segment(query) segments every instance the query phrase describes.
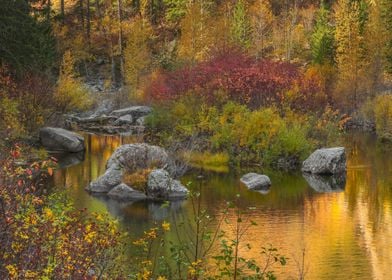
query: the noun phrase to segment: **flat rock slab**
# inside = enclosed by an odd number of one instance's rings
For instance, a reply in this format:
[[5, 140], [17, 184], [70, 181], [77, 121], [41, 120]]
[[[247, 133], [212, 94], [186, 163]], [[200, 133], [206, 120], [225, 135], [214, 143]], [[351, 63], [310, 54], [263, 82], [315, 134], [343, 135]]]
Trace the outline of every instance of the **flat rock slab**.
[[255, 190], [259, 190], [269, 188], [271, 185], [271, 181], [269, 177], [265, 175], [254, 173], [250, 173], [243, 175], [240, 180], [240, 181], [248, 187], [248, 189]]
[[122, 116], [126, 115], [130, 115], [135, 119], [137, 119], [143, 116], [145, 116], [151, 113], [152, 111], [152, 109], [150, 107], [146, 106], [133, 106], [125, 108], [121, 109], [112, 111], [111, 115], [119, 117]]
[[302, 167], [302, 171], [315, 174], [334, 174], [341, 173], [346, 171], [346, 162], [345, 147], [335, 147], [333, 148], [329, 148], [319, 149], [314, 152], [303, 162]]
[[74, 132], [63, 129], [63, 128], [46, 127], [39, 130], [39, 138], [42, 145], [47, 149], [51, 151], [77, 152], [81, 152], [85, 149], [84, 144], [84, 137]]

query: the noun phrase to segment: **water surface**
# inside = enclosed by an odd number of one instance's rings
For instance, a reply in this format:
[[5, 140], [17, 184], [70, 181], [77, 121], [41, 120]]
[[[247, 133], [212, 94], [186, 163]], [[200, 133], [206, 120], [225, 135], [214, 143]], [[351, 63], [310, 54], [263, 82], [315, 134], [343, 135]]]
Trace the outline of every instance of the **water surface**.
[[[280, 253], [289, 258], [288, 264], [282, 269], [276, 269], [280, 279], [297, 279], [303, 266], [306, 279], [391, 279], [390, 272], [392, 265], [392, 167], [391, 152], [383, 150], [372, 136], [352, 134], [344, 137], [343, 143], [347, 149], [348, 167], [345, 185], [333, 186], [329, 189], [324, 183], [310, 185], [300, 173], [291, 174], [282, 172], [264, 171], [271, 178], [273, 185], [269, 192], [257, 192], [249, 191], [238, 182], [242, 172], [216, 173], [197, 171], [182, 178], [183, 184], [192, 181], [191, 188], [200, 189], [202, 207], [207, 209], [211, 215], [220, 215], [227, 202], [235, 199], [236, 195], [240, 193], [239, 204], [240, 208], [246, 210], [249, 206], [256, 209], [246, 213], [258, 224], [246, 232], [243, 242], [252, 244], [253, 249], [249, 251], [242, 249], [241, 255], [261, 260], [260, 248], [269, 243], [278, 248]], [[138, 141], [133, 137], [86, 135], [87, 150], [83, 158], [69, 160], [63, 164], [80, 163], [64, 168], [55, 172], [55, 185], [64, 186], [77, 208], [86, 208], [90, 211], [107, 212], [119, 220], [123, 228], [133, 237], [137, 237], [157, 222], [165, 220], [173, 223], [180, 218], [185, 219], [193, 214], [190, 200], [174, 203], [163, 209], [160, 204], [140, 202], [125, 204], [102, 198], [93, 197], [84, 191], [84, 186], [104, 172], [106, 161], [118, 145]], [[223, 223], [222, 227], [231, 238], [233, 233], [231, 225]], [[200, 172], [205, 176], [203, 180], [195, 179]], [[262, 172], [254, 168], [254, 172]]]

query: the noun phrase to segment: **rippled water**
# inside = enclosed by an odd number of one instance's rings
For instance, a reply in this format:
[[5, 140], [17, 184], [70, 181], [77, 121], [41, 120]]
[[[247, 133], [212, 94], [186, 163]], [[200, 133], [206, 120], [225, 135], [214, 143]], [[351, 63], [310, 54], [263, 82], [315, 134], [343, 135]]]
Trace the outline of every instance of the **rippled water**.
[[[242, 249], [241, 254], [245, 256], [260, 259], [260, 248], [268, 243], [278, 248], [280, 253], [289, 258], [288, 264], [277, 272], [280, 279], [297, 279], [303, 265], [306, 279], [391, 279], [392, 255], [392, 160], [390, 151], [383, 151], [372, 136], [350, 135], [345, 137], [344, 142], [347, 149], [348, 167], [345, 188], [335, 188], [323, 193], [317, 185], [312, 188], [300, 173], [293, 174], [265, 171], [274, 184], [268, 193], [261, 193], [249, 191], [239, 183], [240, 173], [203, 173], [205, 177], [202, 181], [196, 179], [196, 174], [191, 174], [182, 178], [183, 183], [193, 181], [193, 188], [200, 188], [202, 205], [213, 215], [218, 215], [225, 206], [227, 201], [235, 199], [236, 194], [240, 194], [239, 204], [241, 208], [256, 207], [249, 215], [258, 225], [249, 229], [244, 237], [244, 243], [250, 242], [253, 248], [250, 252]], [[155, 203], [136, 202], [129, 204], [119, 203], [102, 198], [94, 198], [84, 191], [84, 187], [92, 180], [104, 172], [105, 163], [115, 148], [122, 144], [134, 142], [138, 139], [128, 137], [86, 135], [87, 149], [84, 157], [62, 159], [63, 168], [55, 173], [55, 184], [66, 188], [77, 207], [95, 211], [108, 212], [120, 220], [123, 227], [135, 238], [153, 225], [155, 221], [184, 219], [191, 214], [191, 201], [175, 202], [165, 209]], [[224, 223], [223, 226], [229, 236], [232, 232], [231, 226]], [[65, 167], [78, 162], [78, 164]]]

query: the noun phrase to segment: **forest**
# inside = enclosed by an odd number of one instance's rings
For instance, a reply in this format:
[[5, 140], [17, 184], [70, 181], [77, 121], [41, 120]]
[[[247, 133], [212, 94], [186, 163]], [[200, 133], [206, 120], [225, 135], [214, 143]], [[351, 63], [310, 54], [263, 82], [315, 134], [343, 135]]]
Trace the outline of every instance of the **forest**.
[[[322, 279], [314, 276], [307, 277], [303, 266], [266, 240], [257, 258], [243, 253], [253, 245], [241, 239], [258, 224], [248, 214], [257, 198], [230, 190], [231, 200], [221, 204], [219, 213], [206, 201], [197, 180], [216, 171], [236, 176], [244, 170], [273, 174], [271, 178], [283, 178], [304, 168], [303, 162], [316, 149], [341, 146], [346, 148], [348, 163], [345, 193], [354, 180], [370, 180], [370, 173], [349, 173], [377, 163], [356, 161], [365, 134], [374, 137], [378, 161], [382, 157], [386, 171], [378, 179], [387, 185], [391, 182], [392, 112], [392, 0], [0, 0], [0, 195], [0, 279], [7, 279], [311, 279]], [[159, 195], [150, 191], [150, 177], [157, 170], [183, 192], [187, 192], [187, 220], [155, 219], [136, 234], [129, 234], [116, 214], [93, 211], [86, 205], [80, 208], [58, 178], [68, 169], [64, 182], [76, 171], [62, 166], [60, 158], [45, 145], [43, 131], [46, 127], [72, 130], [82, 134], [85, 140], [83, 149], [83, 175], [83, 183], [72, 184], [94, 193], [112, 193], [100, 186], [116, 156], [123, 144], [135, 144], [135, 149], [147, 149], [143, 163], [136, 154], [134, 162], [125, 164], [119, 159], [115, 168], [121, 168], [119, 183], [143, 196], [143, 201], [162, 201], [161, 208], [172, 212], [171, 194]], [[291, 278], [282, 272], [290, 262], [299, 268]], [[180, 239], [182, 230], [192, 232]], [[124, 140], [129, 134], [137, 140]], [[141, 215], [140, 204], [134, 212]], [[228, 232], [226, 222], [234, 232]], [[305, 248], [301, 259], [305, 263]]]

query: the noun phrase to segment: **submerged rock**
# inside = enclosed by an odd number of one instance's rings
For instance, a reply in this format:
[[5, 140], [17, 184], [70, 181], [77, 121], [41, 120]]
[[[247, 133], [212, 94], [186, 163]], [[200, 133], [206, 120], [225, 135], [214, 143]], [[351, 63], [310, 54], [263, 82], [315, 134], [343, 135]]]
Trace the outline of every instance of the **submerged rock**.
[[189, 191], [177, 180], [172, 179], [167, 171], [163, 169], [155, 169], [148, 175], [147, 189], [146, 189], [148, 197], [154, 199], [162, 199], [164, 200], [169, 199], [179, 199], [184, 198], [188, 195]]
[[135, 190], [124, 183], [121, 183], [113, 188], [108, 194], [109, 197], [116, 200], [124, 200], [128, 201], [135, 200], [143, 200], [147, 198], [147, 197], [143, 192]]
[[41, 129], [40, 128], [39, 137], [40, 141], [43, 146], [47, 149], [53, 151], [77, 152], [81, 152], [85, 149], [84, 144], [84, 140], [83, 136], [71, 131], [66, 130], [61, 128], [46, 127]]
[[316, 191], [322, 193], [335, 192], [339, 192], [344, 191], [345, 186], [346, 182], [346, 177], [344, 173], [337, 174], [329, 176], [306, 173], [303, 173], [303, 176], [311, 188], [312, 188]]
[[303, 163], [302, 167], [302, 171], [315, 174], [332, 174], [341, 173], [346, 171], [346, 162], [345, 147], [337, 147], [333, 148], [318, 149], [310, 155]]
[[271, 182], [269, 177], [265, 175], [254, 173], [250, 173], [246, 174], [241, 177], [240, 181], [248, 187], [248, 189], [255, 190], [259, 190], [268, 188], [271, 186]]

